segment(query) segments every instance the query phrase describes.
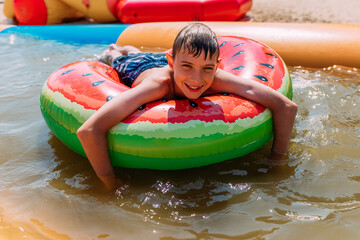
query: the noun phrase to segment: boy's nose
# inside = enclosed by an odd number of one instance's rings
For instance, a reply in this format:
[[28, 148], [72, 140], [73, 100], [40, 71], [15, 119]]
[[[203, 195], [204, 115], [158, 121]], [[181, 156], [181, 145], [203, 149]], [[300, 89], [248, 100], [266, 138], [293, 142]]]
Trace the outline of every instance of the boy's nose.
[[191, 79], [190, 80], [192, 84], [201, 84], [202, 80], [202, 76], [201, 73], [197, 72], [194, 72], [192, 75]]

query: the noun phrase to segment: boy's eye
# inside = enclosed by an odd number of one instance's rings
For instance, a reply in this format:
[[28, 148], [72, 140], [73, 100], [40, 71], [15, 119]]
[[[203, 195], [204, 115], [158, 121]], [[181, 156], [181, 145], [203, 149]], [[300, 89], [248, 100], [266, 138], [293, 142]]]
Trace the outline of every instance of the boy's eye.
[[192, 66], [188, 64], [184, 64], [181, 66], [187, 69], [190, 69]]
[[214, 68], [212, 67], [204, 67], [204, 70], [207, 71], [213, 71]]

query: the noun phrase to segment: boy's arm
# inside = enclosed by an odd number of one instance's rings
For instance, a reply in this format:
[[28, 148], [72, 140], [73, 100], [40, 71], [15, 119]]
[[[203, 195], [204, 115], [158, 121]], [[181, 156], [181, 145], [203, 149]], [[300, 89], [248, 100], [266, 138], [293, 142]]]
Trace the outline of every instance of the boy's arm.
[[285, 96], [273, 89], [253, 80], [239, 77], [224, 71], [218, 68], [212, 87], [212, 91], [232, 93], [258, 103], [271, 110], [273, 115], [274, 127], [274, 139], [272, 149], [272, 153], [277, 157], [282, 155], [286, 155], [288, 146], [291, 136], [297, 110], [297, 105]]
[[137, 86], [126, 91], [120, 94], [105, 104], [97, 111], [78, 129], [77, 134], [81, 143], [90, 162], [97, 175], [105, 184], [109, 188], [114, 188], [117, 181], [110, 160], [108, 152], [108, 147], [106, 134], [111, 128], [135, 111], [140, 105], [162, 98], [167, 92], [166, 85], [159, 82], [153, 82], [145, 80]]

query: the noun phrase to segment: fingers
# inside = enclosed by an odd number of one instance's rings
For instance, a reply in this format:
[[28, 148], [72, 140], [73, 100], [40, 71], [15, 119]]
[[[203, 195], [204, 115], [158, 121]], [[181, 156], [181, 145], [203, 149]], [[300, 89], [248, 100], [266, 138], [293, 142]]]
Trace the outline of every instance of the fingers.
[[110, 51], [115, 50], [119, 50], [120, 51], [119, 47], [115, 44], [110, 44], [109, 49]]

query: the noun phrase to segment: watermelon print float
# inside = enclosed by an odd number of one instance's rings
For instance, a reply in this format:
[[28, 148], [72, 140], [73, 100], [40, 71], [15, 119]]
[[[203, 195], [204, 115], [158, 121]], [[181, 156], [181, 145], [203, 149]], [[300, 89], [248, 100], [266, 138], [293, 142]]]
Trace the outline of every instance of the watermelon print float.
[[[245, 155], [265, 145], [273, 136], [271, 111], [262, 106], [232, 94], [220, 93], [216, 95], [204, 97], [194, 100], [183, 99], [179, 100], [161, 100], [144, 105], [110, 130], [107, 134], [110, 158], [113, 166], [132, 168], [144, 168], [164, 170], [186, 169], [208, 165]], [[43, 87], [40, 99], [41, 111], [46, 122], [51, 130], [63, 143], [76, 152], [84, 156], [84, 151], [76, 134], [78, 128], [98, 109], [107, 101], [130, 88], [121, 83], [116, 72], [108, 66], [99, 62], [83, 61], [68, 64], [54, 72], [47, 80]], [[219, 67], [233, 74], [249, 78], [262, 83], [280, 92], [291, 99], [292, 95], [292, 86], [290, 76], [284, 63], [277, 53], [263, 44], [246, 38], [234, 37], [219, 37], [220, 55], [223, 64]]]

